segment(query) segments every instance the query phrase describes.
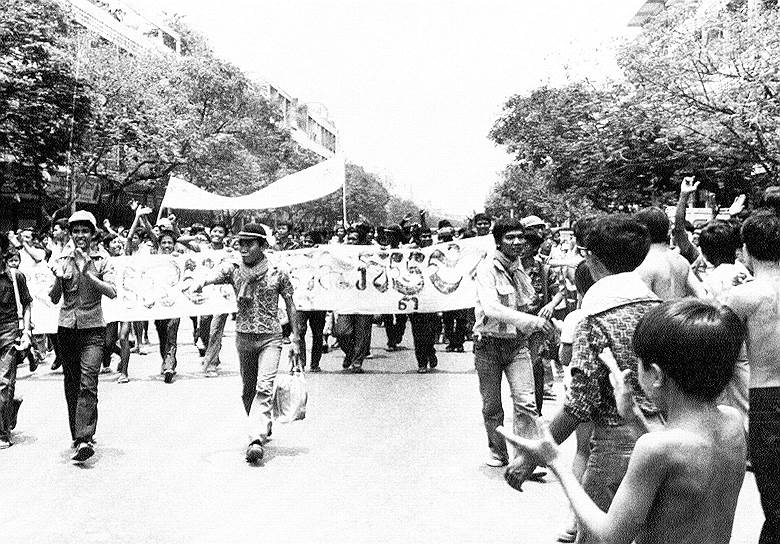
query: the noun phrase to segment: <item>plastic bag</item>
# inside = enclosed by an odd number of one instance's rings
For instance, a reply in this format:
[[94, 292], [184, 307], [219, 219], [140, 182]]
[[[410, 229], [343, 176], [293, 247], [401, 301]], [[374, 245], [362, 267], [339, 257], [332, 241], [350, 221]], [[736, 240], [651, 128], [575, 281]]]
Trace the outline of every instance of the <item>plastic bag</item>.
[[290, 371], [292, 372], [277, 375], [273, 398], [273, 414], [274, 420], [280, 423], [289, 423], [298, 420], [304, 419], [306, 415], [306, 407], [308, 395], [304, 373], [301, 371]]

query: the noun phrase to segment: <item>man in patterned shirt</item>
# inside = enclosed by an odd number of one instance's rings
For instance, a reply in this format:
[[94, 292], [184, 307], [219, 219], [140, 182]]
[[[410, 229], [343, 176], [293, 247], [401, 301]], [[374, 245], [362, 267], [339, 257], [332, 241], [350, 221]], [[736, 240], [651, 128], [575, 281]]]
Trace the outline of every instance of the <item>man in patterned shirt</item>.
[[300, 365], [298, 321], [293, 300], [293, 288], [287, 274], [270, 264], [263, 251], [268, 248], [267, 234], [263, 225], [253, 223], [245, 226], [238, 236], [242, 262], [237, 264], [226, 264], [217, 270], [215, 275], [194, 285], [192, 290], [199, 291], [205, 284], [232, 283], [237, 295], [236, 340], [243, 386], [242, 398], [249, 421], [249, 445], [246, 451], [246, 458], [249, 463], [256, 463], [262, 459], [264, 453], [263, 448], [271, 429], [272, 395], [282, 349], [282, 330], [278, 317], [278, 301], [280, 296], [284, 299], [289, 322], [293, 328], [290, 354], [293, 364]]
[[[596, 283], [591, 287], [583, 298], [581, 309], [584, 315], [575, 331], [571, 368], [572, 382], [563, 406], [550, 423], [550, 430], [557, 443], [562, 443], [581, 423], [592, 421], [594, 425], [590, 455], [582, 483], [587, 493], [602, 510], [607, 511], [627, 468], [629, 458], [640, 432], [625, 423], [617, 411], [609, 380], [610, 371], [599, 357], [604, 348], [610, 347], [621, 370], [631, 369], [630, 381], [636, 403], [652, 421], [658, 411], [641, 390], [636, 375], [637, 359], [632, 346], [633, 333], [641, 317], [660, 302], [635, 270], [645, 259], [651, 243], [647, 228], [628, 216], [616, 214], [596, 220], [586, 238], [586, 261]], [[530, 474], [530, 469], [523, 471], [516, 468], [517, 477], [506, 481], [518, 489], [523, 475]], [[523, 463], [522, 455], [514, 462], [519, 465]]]

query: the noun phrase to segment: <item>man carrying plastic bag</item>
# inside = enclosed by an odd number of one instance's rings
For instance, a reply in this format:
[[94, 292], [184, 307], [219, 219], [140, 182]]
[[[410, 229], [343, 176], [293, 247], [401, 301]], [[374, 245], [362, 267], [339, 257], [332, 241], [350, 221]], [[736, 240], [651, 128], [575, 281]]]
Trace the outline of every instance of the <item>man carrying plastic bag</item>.
[[300, 366], [294, 365], [290, 372], [285, 374], [280, 374], [277, 376], [274, 394], [273, 410], [274, 420], [280, 423], [290, 423], [294, 421], [305, 419], [306, 413], [306, 407], [308, 395], [303, 371]]
[[238, 234], [241, 263], [226, 263], [216, 271], [215, 275], [195, 284], [192, 289], [197, 292], [205, 285], [221, 283], [232, 284], [237, 294], [236, 340], [243, 386], [242, 400], [248, 416], [249, 430], [249, 444], [246, 451], [246, 461], [253, 464], [259, 462], [264, 456], [263, 444], [267, 441], [271, 428], [274, 386], [282, 349], [282, 329], [278, 316], [279, 296], [284, 300], [288, 319], [292, 329], [290, 351], [290, 358], [294, 368], [300, 367], [300, 348], [298, 342], [297, 318], [293, 298], [293, 288], [287, 273], [270, 264], [264, 253], [268, 246], [268, 234], [263, 224], [254, 223], [246, 225]]

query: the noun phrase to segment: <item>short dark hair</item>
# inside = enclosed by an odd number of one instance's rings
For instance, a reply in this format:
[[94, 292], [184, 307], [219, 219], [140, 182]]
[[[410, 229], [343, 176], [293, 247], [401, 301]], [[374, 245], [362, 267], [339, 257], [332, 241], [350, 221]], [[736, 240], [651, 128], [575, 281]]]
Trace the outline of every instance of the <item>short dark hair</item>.
[[511, 218], [508, 219], [499, 219], [494, 226], [492, 232], [496, 245], [500, 244], [505, 234], [512, 231], [519, 231], [526, 232], [519, 220]]
[[758, 202], [758, 208], [769, 210], [777, 214], [780, 214], [780, 186], [767, 186], [764, 191]]
[[646, 370], [654, 364], [661, 368], [674, 382], [683, 393], [706, 402], [715, 401], [733, 377], [735, 364], [746, 336], [746, 327], [740, 318], [728, 307], [692, 298], [665, 302], [647, 312], [639, 321], [633, 337], [633, 349]]
[[229, 231], [229, 230], [227, 226], [224, 222], [220, 221], [216, 221], [211, 224], [211, 229], [212, 231], [214, 228], [221, 227], [224, 231], [226, 235]]
[[750, 215], [747, 220], [743, 223], [741, 232], [743, 241], [750, 256], [760, 261], [777, 262], [780, 258], [780, 217], [774, 213], [767, 210], [759, 210]]
[[292, 232], [293, 230], [293, 223], [290, 221], [282, 221], [277, 223], [277, 229], [282, 226], [286, 226], [288, 230], [288, 232]]
[[449, 227], [452, 227], [452, 225], [450, 221], [446, 219], [443, 219], [438, 222], [438, 229]]
[[305, 232], [304, 237], [310, 237], [316, 246], [322, 244], [322, 235], [319, 231], [313, 230], [312, 230]]
[[63, 230], [68, 230], [68, 220], [65, 218], [62, 218], [55, 220], [52, 225], [52, 229], [54, 226], [58, 226]]
[[176, 234], [173, 230], [167, 229], [161, 229], [159, 234], [158, 237], [158, 244], [162, 239], [164, 237], [169, 237], [173, 240], [174, 244], [178, 242], [178, 238]]
[[634, 215], [634, 218], [640, 223], [644, 225], [647, 229], [652, 243], [661, 243], [669, 241], [669, 237], [670, 221], [666, 213], [659, 208], [655, 207], [652, 207], [641, 210]]
[[576, 221], [573, 227], [573, 232], [576, 243], [582, 246], [585, 246], [588, 231], [599, 217], [596, 215], [590, 215], [581, 218]]
[[593, 253], [612, 274], [634, 271], [644, 260], [649, 250], [651, 242], [647, 229], [644, 225], [626, 214], [614, 214], [599, 218], [592, 225], [587, 234], [586, 243], [587, 249]]
[[475, 224], [480, 221], [484, 221], [491, 222], [492, 220], [491, 215], [490, 217], [487, 213], [481, 212], [477, 213], [474, 217], [474, 224]]
[[700, 232], [699, 243], [700, 250], [708, 261], [715, 266], [722, 264], [729, 263], [733, 264], [736, 259], [736, 254], [741, 245], [741, 240], [738, 226], [731, 221], [713, 220], [708, 223]]

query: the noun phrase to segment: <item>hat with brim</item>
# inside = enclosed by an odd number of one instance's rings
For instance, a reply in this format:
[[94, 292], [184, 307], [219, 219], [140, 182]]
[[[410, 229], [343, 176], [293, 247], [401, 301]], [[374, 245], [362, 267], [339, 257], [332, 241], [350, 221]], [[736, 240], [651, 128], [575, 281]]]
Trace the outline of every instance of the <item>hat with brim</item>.
[[94, 215], [90, 212], [84, 210], [80, 210], [75, 212], [69, 217], [68, 221], [68, 225], [71, 226], [78, 223], [86, 223], [90, 225], [93, 231], [97, 231], [97, 224]]
[[267, 240], [270, 235], [268, 227], [259, 223], [249, 223], [243, 227], [241, 231], [237, 235], [238, 240], [251, 240], [258, 239]]
[[521, 219], [520, 222], [525, 228], [547, 227], [547, 223], [537, 216], [533, 215]]

